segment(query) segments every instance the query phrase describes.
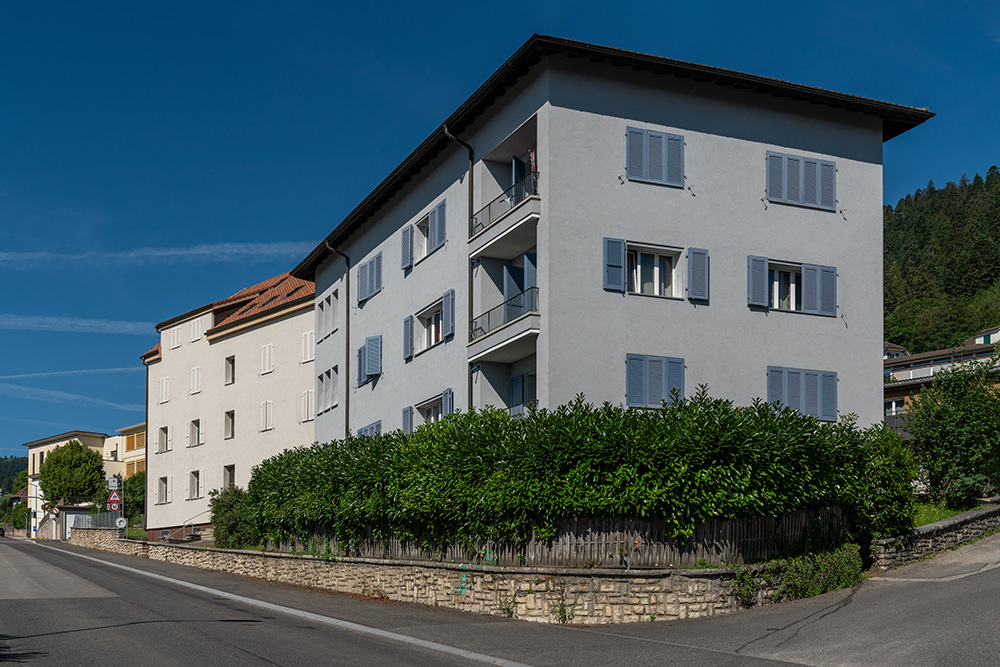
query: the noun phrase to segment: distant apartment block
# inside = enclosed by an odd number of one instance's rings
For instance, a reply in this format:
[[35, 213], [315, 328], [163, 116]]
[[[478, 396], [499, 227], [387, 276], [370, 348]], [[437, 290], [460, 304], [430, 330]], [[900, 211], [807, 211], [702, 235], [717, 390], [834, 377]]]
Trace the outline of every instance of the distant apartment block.
[[313, 283], [283, 274], [243, 290], [226, 299], [193, 310], [157, 324], [162, 341], [142, 357], [147, 369], [147, 430], [145, 467], [147, 476], [146, 523], [151, 539], [178, 538], [198, 531], [210, 522], [209, 491], [236, 485], [246, 487], [254, 464], [288, 448], [313, 442], [314, 371]]

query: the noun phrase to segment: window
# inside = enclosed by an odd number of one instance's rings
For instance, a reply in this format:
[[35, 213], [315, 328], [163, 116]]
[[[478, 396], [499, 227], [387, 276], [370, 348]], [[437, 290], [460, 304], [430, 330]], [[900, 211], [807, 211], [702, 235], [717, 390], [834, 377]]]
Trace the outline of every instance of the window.
[[202, 318], [197, 318], [191, 321], [191, 343], [201, 339], [202, 335]]
[[235, 356], [230, 356], [225, 359], [224, 368], [225, 366], [225, 384], [228, 385], [235, 383]]
[[180, 327], [175, 327], [170, 331], [171, 343], [171, 349], [179, 348], [181, 344], [180, 339]]
[[273, 401], [262, 401], [260, 409], [261, 413], [260, 431], [263, 432], [273, 430]]
[[680, 250], [636, 248], [628, 246], [626, 261], [627, 291], [630, 293], [670, 297], [679, 296], [679, 282], [675, 274], [680, 259]]
[[627, 133], [626, 160], [627, 164], [626, 171], [629, 180], [657, 183], [682, 187], [684, 180], [683, 158], [684, 146], [684, 137], [660, 132], [629, 127]]
[[674, 390], [678, 392], [678, 398], [684, 398], [684, 360], [679, 358], [626, 354], [626, 402], [628, 406], [639, 407], [660, 408], [663, 401], [670, 401]]
[[337, 403], [338, 379], [339, 375], [338, 370], [336, 366], [317, 376], [316, 395], [316, 403], [315, 414], [319, 414], [334, 407]]
[[224, 415], [224, 439], [232, 439], [235, 434], [235, 411], [227, 411]]
[[235, 486], [235, 465], [225, 465], [223, 471], [223, 488], [226, 489], [231, 488]]
[[136, 449], [145, 449], [146, 445], [146, 432], [141, 432], [136, 434]]
[[136, 447], [136, 438], [135, 434], [126, 436], [126, 451], [133, 451]]
[[359, 437], [364, 436], [376, 436], [381, 434], [381, 421], [378, 421], [358, 429], [357, 434]]
[[381, 336], [367, 337], [366, 342], [358, 351], [358, 386], [363, 385], [373, 378], [381, 374]]
[[301, 417], [300, 421], [304, 423], [313, 420], [315, 416], [315, 392], [312, 388], [303, 392], [301, 396]]
[[39, 462], [38, 460], [39, 466], [39, 471], [42, 466], [44, 462], [45, 454], [45, 452], [41, 452], [39, 455]]
[[358, 266], [357, 272], [358, 288], [358, 300], [359, 304], [375, 295], [381, 290], [382, 284], [382, 255], [379, 253], [370, 260]]
[[403, 359], [411, 359], [415, 354], [428, 349], [454, 335], [454, 320], [455, 294], [454, 290], [449, 290], [443, 294], [441, 300], [433, 304], [414, 316], [408, 316], [404, 318], [403, 329]]
[[273, 372], [274, 368], [273, 349], [273, 344], [264, 344], [261, 349], [261, 375], [267, 374]]
[[169, 377], [164, 377], [159, 379], [159, 403], [165, 403], [169, 401]]
[[442, 418], [442, 404], [440, 399], [432, 404], [421, 409], [420, 412], [423, 419], [424, 423], [436, 423]]
[[163, 504], [170, 503], [172, 499], [172, 477], [159, 477], [157, 485], [157, 504]]
[[833, 372], [793, 368], [775, 367], [769, 366], [767, 370], [767, 401], [790, 408], [825, 421], [837, 421], [837, 374]]
[[748, 305], [786, 311], [831, 316], [835, 316], [837, 307], [837, 267], [781, 262], [758, 256], [748, 256]]
[[836, 198], [836, 166], [834, 162], [800, 156], [768, 151], [766, 155], [766, 185], [767, 199], [772, 202], [797, 205], [830, 210], [835, 210]]
[[131, 476], [135, 474], [136, 470], [135, 462], [128, 462], [126, 465], [126, 478]]
[[413, 425], [414, 409], [411, 405], [403, 408], [402, 413], [402, 430], [404, 434], [410, 434], [413, 430]]
[[201, 383], [201, 368], [199, 366], [191, 368], [190, 393], [193, 395], [201, 392], [202, 388]]
[[442, 202], [432, 209], [415, 224], [405, 226], [401, 233], [401, 249], [402, 253], [401, 266], [403, 270], [411, 268], [415, 264], [444, 245], [446, 238], [446, 201]]
[[201, 471], [191, 471], [189, 474], [188, 483], [187, 500], [199, 499], [202, 497], [202, 488]]
[[309, 331], [302, 334], [301, 343], [301, 363], [306, 363], [314, 361], [315, 355], [315, 336], [314, 331]]
[[196, 419], [191, 421], [188, 426], [187, 443], [187, 447], [194, 447], [204, 444], [204, 436], [200, 420]]
[[454, 412], [454, 396], [452, 388], [446, 388], [442, 393], [415, 406], [404, 408], [403, 413], [403, 430], [407, 433], [412, 432], [413, 426], [414, 407], [424, 423], [435, 423]]
[[163, 426], [158, 430], [157, 452], [164, 452], [172, 450], [172, 436], [170, 426]]
[[143, 459], [136, 462], [136, 472], [145, 472], [146, 468], [145, 467], [145, 459]]
[[898, 398], [896, 399], [892, 399], [884, 402], [884, 414], [886, 417], [897, 416], [901, 416], [905, 415], [905, 398]]
[[527, 411], [528, 406], [537, 405], [537, 378], [535, 372], [531, 372], [517, 375], [512, 377], [510, 383], [510, 396], [509, 401], [510, 413], [515, 416], [522, 414]]
[[322, 299], [317, 301], [317, 310], [316, 323], [317, 335], [316, 339], [319, 343], [335, 331], [337, 327], [337, 311], [338, 293], [335, 289], [331, 294]]

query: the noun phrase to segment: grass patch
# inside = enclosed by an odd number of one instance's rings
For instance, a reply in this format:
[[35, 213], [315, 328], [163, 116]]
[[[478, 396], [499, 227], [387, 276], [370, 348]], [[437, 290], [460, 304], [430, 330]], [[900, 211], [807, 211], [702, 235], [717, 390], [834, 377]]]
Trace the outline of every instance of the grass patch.
[[125, 530], [125, 539], [144, 540], [148, 540], [148, 531], [140, 528], [130, 527]]
[[926, 502], [918, 502], [916, 506], [916, 511], [914, 519], [914, 526], [918, 527], [939, 521], [945, 519], [970, 511], [980, 509], [985, 506], [981, 504], [971, 508], [961, 510], [948, 508], [942, 505]]

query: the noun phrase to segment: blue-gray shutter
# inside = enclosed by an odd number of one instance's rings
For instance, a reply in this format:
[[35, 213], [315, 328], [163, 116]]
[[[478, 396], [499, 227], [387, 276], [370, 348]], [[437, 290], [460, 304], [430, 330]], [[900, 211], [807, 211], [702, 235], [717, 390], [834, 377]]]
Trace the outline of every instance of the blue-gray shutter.
[[372, 425], [371, 429], [372, 435], [381, 435], [381, 419]]
[[666, 147], [666, 160], [667, 164], [666, 181], [669, 184], [683, 186], [684, 176], [683, 152], [684, 142], [683, 137], [672, 135], [666, 135], [667, 142]]
[[375, 376], [381, 374], [381, 345], [382, 341], [381, 336], [366, 337], [365, 350], [365, 374], [368, 376]]
[[802, 308], [802, 312], [817, 314], [820, 312], [819, 308], [820, 300], [819, 293], [820, 271], [820, 267], [812, 265], [803, 264], [801, 270]]
[[454, 401], [453, 390], [450, 388], [446, 388], [442, 394], [442, 415], [444, 416], [451, 415], [454, 411]]
[[510, 401], [509, 405], [512, 407], [520, 405], [524, 402], [524, 374], [512, 377], [510, 381]]
[[626, 402], [628, 406], [644, 407], [647, 405], [646, 398], [646, 357], [641, 355], [627, 354], [626, 361]]
[[688, 248], [688, 299], [706, 301], [709, 297], [709, 257], [707, 249], [693, 248]]
[[836, 421], [837, 417], [837, 374], [832, 372], [820, 372], [820, 393], [821, 395], [819, 417], [821, 420]]
[[780, 201], [784, 199], [784, 163], [783, 156], [777, 153], [767, 152], [767, 198], [776, 201]]
[[442, 337], [445, 338], [455, 335], [455, 292], [453, 289], [445, 292], [442, 299]]
[[785, 406], [801, 412], [802, 400], [802, 389], [803, 385], [802, 378], [802, 371], [798, 369], [784, 368], [785, 376], [785, 397], [784, 402]]
[[404, 318], [403, 325], [403, 357], [407, 360], [413, 358], [413, 348], [414, 318], [412, 315]]
[[627, 128], [627, 162], [626, 173], [628, 178], [641, 180], [646, 179], [646, 160], [645, 156], [646, 134], [644, 130], [632, 128]]
[[836, 169], [835, 163], [831, 162], [820, 162], [820, 196], [819, 205], [832, 210], [835, 209], [836, 199], [835, 177]]
[[371, 267], [370, 284], [370, 296], [380, 292], [382, 285], [382, 255], [380, 251], [370, 262]]
[[780, 367], [768, 367], [767, 372], [767, 402], [785, 406], [785, 369]]
[[401, 268], [404, 270], [412, 267], [413, 263], [413, 247], [414, 229], [412, 225], [407, 225], [402, 229], [401, 252]]
[[437, 238], [437, 208], [435, 207], [429, 211], [428, 215], [427, 232], [427, 255], [438, 247]]
[[661, 357], [651, 357], [647, 357], [646, 368], [646, 404], [650, 407], [660, 407], [663, 400], [668, 397], [665, 393], [666, 383], [666, 359]]
[[624, 240], [605, 237], [603, 241], [603, 255], [604, 259], [603, 282], [603, 289], [624, 292], [626, 286], [625, 265], [626, 245]]
[[819, 417], [819, 372], [807, 370], [802, 372], [803, 376], [803, 404], [800, 410], [801, 413], [815, 417]]
[[404, 434], [410, 434], [413, 430], [413, 406], [407, 406], [402, 409], [402, 430]]
[[665, 395], [668, 401], [673, 389], [677, 390], [679, 398], [683, 399], [685, 395], [684, 382], [684, 360], [680, 358], [667, 358], [666, 363], [667, 367]]
[[537, 279], [537, 253], [526, 253], [523, 255], [524, 269], [524, 274], [523, 278], [525, 290], [538, 286]]
[[821, 314], [835, 316], [836, 314], [836, 300], [837, 296], [836, 283], [837, 276], [835, 267], [819, 267], [819, 284], [818, 309]]
[[801, 203], [801, 199], [802, 169], [801, 170], [802, 159], [795, 156], [784, 156], [785, 164], [785, 201], [793, 203]]
[[433, 223], [435, 227], [435, 241], [434, 248], [440, 247], [445, 243], [446, 237], [446, 202], [442, 201], [435, 209], [435, 215], [433, 219]]
[[365, 346], [361, 346], [358, 351], [357, 367], [358, 377], [357, 385], [360, 386], [366, 381], [367, 377], [365, 368]]
[[369, 295], [370, 275], [369, 266], [369, 262], [360, 264], [357, 271], [358, 289], [358, 302], [364, 301]]
[[815, 159], [803, 158], [803, 178], [802, 203], [807, 205], [816, 206], [819, 204], [819, 172], [818, 163]]
[[747, 303], [752, 306], [768, 307], [769, 303], [769, 289], [768, 258], [759, 256], [748, 256], [747, 261], [748, 290]]
[[651, 181], [663, 183], [666, 182], [666, 136], [662, 133], [647, 130], [646, 135], [647, 139], [646, 144], [647, 167], [646, 178]]

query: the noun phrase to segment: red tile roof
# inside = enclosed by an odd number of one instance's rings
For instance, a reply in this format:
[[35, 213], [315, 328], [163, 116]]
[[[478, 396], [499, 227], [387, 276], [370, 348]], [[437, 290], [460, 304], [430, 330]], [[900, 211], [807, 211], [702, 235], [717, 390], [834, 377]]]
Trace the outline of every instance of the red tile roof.
[[315, 290], [314, 282], [293, 277], [287, 272], [261, 283], [241, 290], [229, 298], [211, 305], [213, 311], [239, 304], [237, 310], [216, 322], [208, 332], [209, 333], [246, 321], [307, 298], [311, 304]]
[[157, 343], [154, 347], [142, 355], [141, 355], [140, 359], [144, 359], [154, 355], [160, 352], [160, 343]]

